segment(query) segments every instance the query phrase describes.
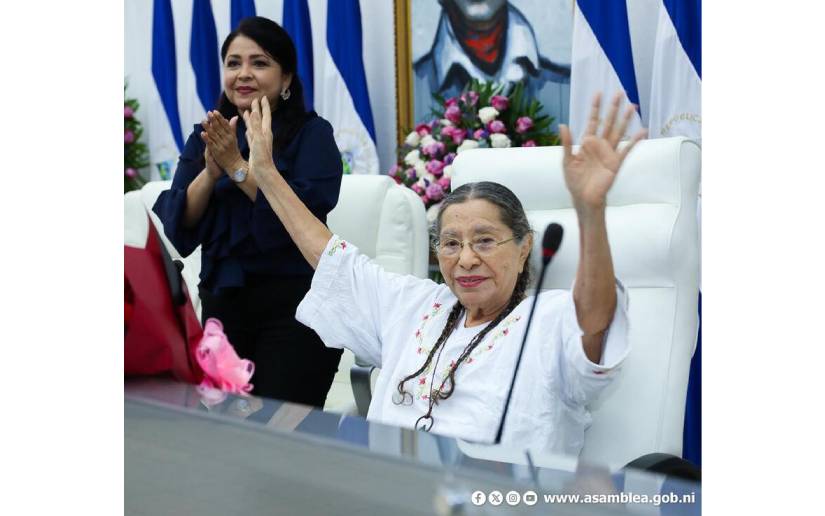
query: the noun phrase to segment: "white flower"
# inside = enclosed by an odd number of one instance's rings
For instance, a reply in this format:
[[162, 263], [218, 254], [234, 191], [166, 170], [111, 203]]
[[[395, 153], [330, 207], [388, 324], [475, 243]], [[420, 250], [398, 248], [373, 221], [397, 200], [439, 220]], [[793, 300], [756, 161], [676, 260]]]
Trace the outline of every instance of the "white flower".
[[443, 126], [448, 127], [455, 125], [448, 119], [445, 118], [440, 120], [440, 124]]
[[414, 164], [414, 168], [418, 177], [423, 179], [423, 178], [428, 172], [426, 168], [426, 165], [424, 161], [418, 161], [418, 162]]
[[428, 173], [424, 175], [424, 178], [431, 183], [436, 182], [437, 180], [437, 178], [433, 175], [430, 173]]
[[453, 169], [453, 165], [451, 164], [452, 165], [448, 165], [443, 168], [443, 177], [451, 178]]
[[430, 134], [426, 134], [420, 141], [421, 148], [425, 147], [430, 144], [436, 142], [436, 141]]
[[417, 185], [423, 189], [426, 189], [428, 185], [429, 184], [425, 183], [424, 177], [420, 177], [416, 183]]
[[429, 224], [435, 223], [440, 208], [442, 203], [440, 202], [436, 204], [427, 209], [426, 214], [427, 220]]
[[479, 143], [475, 140], [468, 139], [463, 141], [461, 145], [457, 148], [456, 153], [460, 153], [465, 150], [472, 149], [479, 147]]
[[417, 149], [411, 151], [405, 156], [404, 161], [407, 165], [413, 166], [417, 163], [421, 161], [420, 153], [421, 152]]
[[420, 137], [416, 131], [411, 131], [413, 132], [409, 133], [405, 139], [405, 144], [406, 144], [412, 147], [416, 147], [419, 145], [420, 141]]
[[497, 118], [500, 112], [493, 107], [489, 106], [480, 109], [478, 115], [480, 119], [485, 125]]
[[495, 133], [490, 135], [491, 145], [494, 148], [506, 148], [511, 146], [511, 141], [507, 135], [499, 133]]

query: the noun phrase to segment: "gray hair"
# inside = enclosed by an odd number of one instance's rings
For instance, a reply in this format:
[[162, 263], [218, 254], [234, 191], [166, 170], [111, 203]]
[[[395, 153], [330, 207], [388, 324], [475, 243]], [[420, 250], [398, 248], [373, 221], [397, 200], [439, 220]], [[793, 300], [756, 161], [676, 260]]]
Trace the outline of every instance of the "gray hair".
[[431, 227], [431, 234], [435, 243], [440, 235], [443, 214], [449, 206], [460, 204], [473, 199], [483, 199], [498, 207], [501, 220], [513, 233], [518, 243], [522, 242], [525, 237], [532, 232], [529, 221], [521, 203], [516, 195], [508, 188], [498, 183], [486, 181], [466, 183], [450, 193], [441, 204], [435, 221]]

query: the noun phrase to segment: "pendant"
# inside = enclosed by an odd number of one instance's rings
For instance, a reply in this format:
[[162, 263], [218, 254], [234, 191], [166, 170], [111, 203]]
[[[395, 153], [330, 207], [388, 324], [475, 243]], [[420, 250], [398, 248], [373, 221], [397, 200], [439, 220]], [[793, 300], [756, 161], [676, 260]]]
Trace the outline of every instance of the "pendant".
[[429, 432], [433, 425], [434, 421], [431, 415], [426, 415], [419, 417], [415, 424], [415, 429], [420, 431]]

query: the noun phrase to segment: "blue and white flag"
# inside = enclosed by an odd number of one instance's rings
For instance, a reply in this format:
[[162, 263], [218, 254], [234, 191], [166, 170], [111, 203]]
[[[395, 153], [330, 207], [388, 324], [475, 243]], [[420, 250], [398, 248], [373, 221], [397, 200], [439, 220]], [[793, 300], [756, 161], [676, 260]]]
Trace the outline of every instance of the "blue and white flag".
[[[602, 92], [601, 119], [605, 118], [610, 105], [609, 100], [618, 92], [624, 92], [631, 103], [639, 106], [639, 96], [632, 50], [626, 3], [622, 0], [604, 2], [600, 0], [577, 0], [575, 9], [573, 30], [569, 125], [575, 143], [579, 143], [587, 126], [593, 98], [596, 93]], [[627, 136], [633, 135], [642, 128], [641, 111], [638, 109], [627, 130]]]
[[289, 34], [295, 46], [297, 57], [297, 72], [303, 86], [305, 107], [308, 111], [314, 109], [314, 79], [312, 33], [312, 25], [307, 0], [284, 0], [283, 11], [283, 27]]
[[318, 58], [322, 59], [320, 66], [323, 72], [317, 84], [321, 85], [315, 92], [315, 103], [317, 112], [329, 121], [334, 129], [335, 140], [342, 155], [345, 173], [362, 174], [377, 174], [379, 170], [374, 123], [369, 98], [363, 60], [361, 14], [359, 0], [328, 0], [325, 21], [326, 44]]
[[196, 89], [198, 97], [205, 111], [215, 109], [222, 90], [221, 71], [217, 31], [210, 1], [206, 0], [194, 0], [193, 6], [190, 43], [190, 60], [196, 79]]
[[183, 139], [178, 109], [177, 92], [177, 72], [175, 52], [175, 43], [174, 22], [170, 0], [155, 0], [153, 8], [152, 43], [152, 75], [163, 107], [170, 124], [178, 152], [183, 149]]
[[701, 141], [701, 0], [663, 0], [659, 8], [659, 14], [652, 68], [651, 89], [649, 116], [649, 134], [651, 138], [682, 136]]
[[239, 23], [243, 18], [256, 16], [256, 9], [254, 0], [232, 0], [230, 10], [230, 31], [236, 29]]

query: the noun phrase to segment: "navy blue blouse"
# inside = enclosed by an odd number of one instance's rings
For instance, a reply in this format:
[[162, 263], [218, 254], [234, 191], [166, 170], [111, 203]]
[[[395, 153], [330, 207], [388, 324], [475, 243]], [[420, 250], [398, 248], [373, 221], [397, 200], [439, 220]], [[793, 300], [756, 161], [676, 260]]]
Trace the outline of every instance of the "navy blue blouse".
[[[163, 224], [165, 234], [182, 256], [187, 256], [202, 244], [202, 265], [200, 275], [200, 286], [214, 293], [225, 287], [245, 286], [248, 275], [312, 276], [313, 271], [293, 242], [259, 188], [254, 203], [226, 174], [217, 181], [207, 208], [199, 223], [190, 229], [183, 226], [187, 187], [204, 168], [203, 157], [206, 145], [200, 138], [201, 124], [196, 124], [183, 149], [170, 189], [161, 193], [153, 208]], [[332, 126], [314, 113], [283, 150], [273, 152], [274, 164], [293, 190], [314, 215], [325, 223], [327, 215], [337, 203], [343, 173], [341, 156], [334, 140]], [[249, 151], [243, 120], [239, 119], [237, 127], [238, 146], [243, 158], [248, 161]], [[277, 111], [273, 117], [273, 133], [279, 125]]]

